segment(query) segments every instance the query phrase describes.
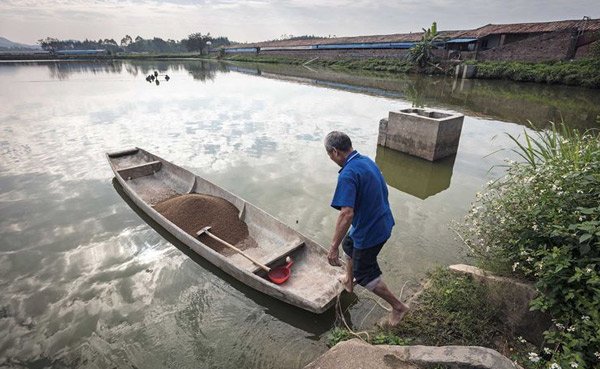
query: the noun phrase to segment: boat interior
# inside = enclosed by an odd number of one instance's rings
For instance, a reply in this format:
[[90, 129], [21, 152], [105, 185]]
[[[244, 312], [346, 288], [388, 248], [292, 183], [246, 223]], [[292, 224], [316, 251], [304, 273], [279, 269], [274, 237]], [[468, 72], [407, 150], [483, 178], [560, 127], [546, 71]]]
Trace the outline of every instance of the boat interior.
[[[107, 154], [111, 164], [116, 172], [127, 184], [146, 204], [153, 206], [162, 201], [179, 195], [195, 193], [206, 194], [223, 198], [233, 204], [239, 210], [239, 217], [248, 227], [249, 237], [256, 243], [257, 247], [247, 248], [244, 252], [261, 263], [269, 267], [275, 267], [285, 264], [286, 257], [290, 256], [295, 264], [293, 273], [297, 275], [300, 271], [303, 259], [310, 257], [306, 251], [305, 242], [298, 233], [292, 230], [266, 213], [236, 196], [182, 168], [176, 166], [140, 149], [132, 149]], [[266, 272], [256, 265], [238, 253], [220, 253], [239, 268], [266, 277]]]

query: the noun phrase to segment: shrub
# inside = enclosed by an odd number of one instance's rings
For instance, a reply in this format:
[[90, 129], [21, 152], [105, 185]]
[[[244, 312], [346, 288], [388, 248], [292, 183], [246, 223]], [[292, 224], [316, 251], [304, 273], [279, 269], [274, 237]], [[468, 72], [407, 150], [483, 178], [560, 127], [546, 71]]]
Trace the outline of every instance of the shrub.
[[518, 147], [516, 151], [524, 161], [519, 163], [509, 163], [507, 176], [488, 187], [484, 193], [479, 195], [466, 219], [465, 240], [486, 268], [531, 279], [540, 293], [532, 302], [531, 307], [549, 313], [554, 319], [554, 328], [545, 332], [546, 346], [540, 353], [539, 367], [545, 363], [556, 363], [563, 367], [591, 368], [600, 365], [600, 138], [598, 133], [570, 131], [562, 124], [559, 130], [552, 124], [552, 129], [532, 135], [525, 133], [523, 143], [510, 135]]

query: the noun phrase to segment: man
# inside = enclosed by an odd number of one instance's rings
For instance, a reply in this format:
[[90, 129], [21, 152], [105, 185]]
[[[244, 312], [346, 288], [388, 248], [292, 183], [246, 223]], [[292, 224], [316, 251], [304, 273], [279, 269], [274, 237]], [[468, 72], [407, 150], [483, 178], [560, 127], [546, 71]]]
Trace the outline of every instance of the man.
[[381, 278], [381, 271], [377, 262], [377, 255], [390, 236], [394, 221], [389, 205], [387, 186], [380, 170], [370, 158], [361, 155], [352, 148], [351, 140], [344, 132], [332, 131], [325, 137], [325, 147], [330, 159], [341, 167], [335, 192], [331, 206], [340, 211], [336, 224], [333, 238], [327, 259], [331, 265], [339, 266], [339, 245], [342, 244], [346, 259], [346, 276], [342, 282], [347, 292], [352, 292], [354, 281], [382, 298], [393, 307], [388, 323], [393, 326], [397, 325], [410, 308], [393, 295]]

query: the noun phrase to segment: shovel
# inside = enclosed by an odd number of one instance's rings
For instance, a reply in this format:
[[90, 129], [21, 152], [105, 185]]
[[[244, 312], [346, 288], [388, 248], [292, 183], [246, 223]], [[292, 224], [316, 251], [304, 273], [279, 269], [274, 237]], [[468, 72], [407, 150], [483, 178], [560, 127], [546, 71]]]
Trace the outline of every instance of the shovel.
[[218, 241], [224, 245], [232, 249], [268, 273], [269, 279], [276, 284], [282, 284], [289, 279], [291, 272], [290, 268], [293, 263], [291, 259], [288, 256], [286, 259], [287, 264], [285, 266], [279, 267], [272, 269], [263, 264], [259, 262], [236, 247], [232, 245], [226, 241], [209, 232], [210, 226], [207, 226], [196, 232], [196, 236], [200, 237], [203, 233], [214, 239]]

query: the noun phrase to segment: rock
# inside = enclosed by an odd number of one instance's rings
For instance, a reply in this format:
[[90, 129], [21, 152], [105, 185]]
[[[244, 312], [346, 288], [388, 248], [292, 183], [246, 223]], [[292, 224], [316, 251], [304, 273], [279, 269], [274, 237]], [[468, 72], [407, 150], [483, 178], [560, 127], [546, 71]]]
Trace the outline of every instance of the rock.
[[530, 284], [525, 283], [509, 278], [496, 276], [479, 268], [469, 265], [459, 264], [448, 267], [451, 271], [472, 276], [476, 280], [480, 281], [486, 285], [489, 289], [489, 298], [490, 302], [498, 306], [503, 315], [501, 317], [513, 331], [514, 336], [521, 336], [530, 342], [538, 346], [543, 345], [543, 332], [551, 326], [551, 319], [547, 314], [537, 311], [529, 311], [529, 302], [538, 294], [535, 288]]
[[370, 345], [359, 339], [354, 339], [349, 341], [341, 342], [313, 362], [307, 365], [304, 369], [331, 369], [335, 368], [354, 369], [418, 369], [439, 366], [456, 369], [510, 369], [521, 368], [510, 360], [492, 349], [474, 346], [443, 346], [439, 347], [427, 346], [408, 346]]

